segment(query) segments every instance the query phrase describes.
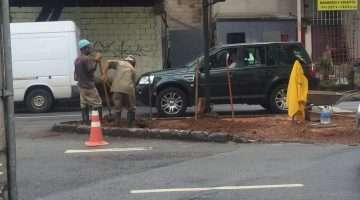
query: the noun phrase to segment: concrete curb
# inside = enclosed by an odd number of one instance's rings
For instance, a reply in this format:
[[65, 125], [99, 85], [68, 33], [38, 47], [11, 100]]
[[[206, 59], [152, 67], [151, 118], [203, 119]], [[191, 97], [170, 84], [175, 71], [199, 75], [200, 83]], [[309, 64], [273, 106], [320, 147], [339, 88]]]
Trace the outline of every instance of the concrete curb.
[[[121, 137], [144, 138], [162, 139], [177, 140], [193, 141], [202, 142], [209, 142], [224, 143], [228, 142], [243, 143], [249, 143], [260, 142], [243, 136], [238, 135], [234, 135], [227, 133], [211, 133], [204, 131], [181, 130], [175, 129], [159, 129], [137, 128], [125, 128], [107, 127], [103, 127], [103, 134], [107, 136], [116, 137]], [[90, 130], [90, 127], [85, 125], [74, 125], [63, 123], [57, 123], [52, 127], [52, 131], [57, 132], [68, 132], [82, 134], [89, 134]]]

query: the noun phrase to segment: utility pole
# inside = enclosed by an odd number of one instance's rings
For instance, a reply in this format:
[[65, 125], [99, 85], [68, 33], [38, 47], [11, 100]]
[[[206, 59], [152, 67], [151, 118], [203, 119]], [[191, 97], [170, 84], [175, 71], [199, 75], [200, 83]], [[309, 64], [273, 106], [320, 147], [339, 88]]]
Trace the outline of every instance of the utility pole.
[[211, 97], [210, 91], [209, 78], [210, 80], [209, 63], [209, 9], [209, 4], [208, 0], [203, 0], [203, 28], [204, 48], [204, 61], [205, 81], [205, 107], [205, 112], [208, 112], [210, 107], [210, 101], [211, 101], [210, 97]]
[[13, 84], [11, 60], [11, 48], [10, 31], [9, 8], [9, 0], [2, 0], [0, 3], [0, 70], [0, 199], [11, 200], [17, 200], [16, 171], [16, 153], [15, 142], [14, 119], [13, 88]]
[[210, 81], [209, 60], [209, 13], [209, 9], [212, 5], [217, 3], [220, 2], [224, 2], [227, 0], [204, 0], [202, 1], [203, 19], [203, 28], [204, 48], [204, 63], [205, 79], [204, 83], [205, 91], [205, 112], [209, 112], [210, 108], [211, 97], [210, 88]]
[[298, 38], [298, 42], [302, 42], [302, 0], [297, 0], [297, 26]]

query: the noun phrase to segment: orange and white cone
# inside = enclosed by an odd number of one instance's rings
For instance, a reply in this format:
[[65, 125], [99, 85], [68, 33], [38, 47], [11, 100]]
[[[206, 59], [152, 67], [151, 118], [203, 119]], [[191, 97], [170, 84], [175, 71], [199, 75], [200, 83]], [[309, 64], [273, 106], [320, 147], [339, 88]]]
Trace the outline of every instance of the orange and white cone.
[[94, 110], [91, 114], [91, 127], [89, 139], [85, 142], [85, 145], [91, 147], [107, 145], [109, 143], [104, 140], [104, 139], [102, 131], [101, 124], [98, 111]]

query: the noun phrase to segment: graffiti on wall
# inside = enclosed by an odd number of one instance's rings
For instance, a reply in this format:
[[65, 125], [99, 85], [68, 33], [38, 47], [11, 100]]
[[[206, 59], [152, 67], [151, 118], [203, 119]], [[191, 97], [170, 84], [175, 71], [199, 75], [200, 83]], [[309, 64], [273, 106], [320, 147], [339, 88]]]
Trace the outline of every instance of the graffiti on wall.
[[112, 57], [117, 57], [121, 58], [127, 56], [127, 55], [142, 56], [146, 56], [146, 53], [144, 48], [139, 44], [135, 46], [131, 45], [125, 43], [125, 41], [95, 41], [94, 43], [94, 47], [96, 51], [106, 54]]

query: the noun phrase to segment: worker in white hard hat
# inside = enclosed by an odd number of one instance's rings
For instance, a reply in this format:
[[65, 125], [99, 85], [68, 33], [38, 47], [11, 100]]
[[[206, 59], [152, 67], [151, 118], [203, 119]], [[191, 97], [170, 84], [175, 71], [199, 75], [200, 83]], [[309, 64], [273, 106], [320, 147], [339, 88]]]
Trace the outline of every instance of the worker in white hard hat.
[[136, 60], [134, 56], [129, 55], [123, 60], [109, 60], [107, 65], [104, 70], [104, 75], [103, 80], [107, 82], [107, 75], [108, 69], [115, 69], [115, 74], [113, 78], [111, 88], [112, 96], [114, 107], [116, 114], [116, 120], [119, 125], [120, 123], [122, 110], [125, 108], [127, 111], [127, 115], [128, 127], [132, 127], [135, 119], [136, 101], [135, 95], [136, 75], [135, 67], [136, 65]]

